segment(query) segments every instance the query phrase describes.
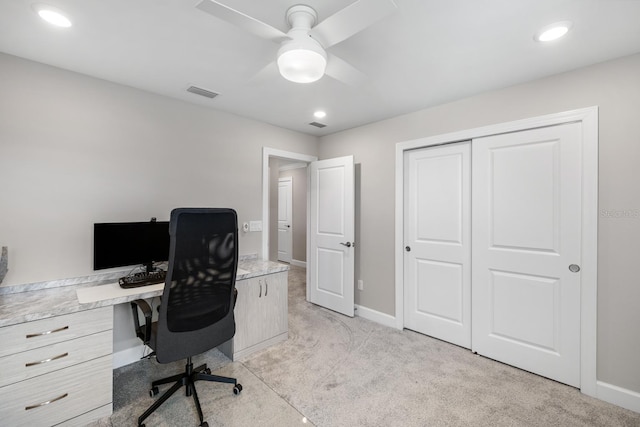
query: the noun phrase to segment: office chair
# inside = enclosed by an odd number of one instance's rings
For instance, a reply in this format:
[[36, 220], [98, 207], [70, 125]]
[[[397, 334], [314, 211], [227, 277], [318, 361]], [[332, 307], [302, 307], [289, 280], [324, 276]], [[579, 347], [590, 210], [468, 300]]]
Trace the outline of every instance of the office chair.
[[[186, 386], [186, 396], [193, 396], [200, 421], [200, 427], [207, 427], [196, 391], [195, 382], [201, 380], [234, 384], [233, 393], [240, 394], [242, 387], [235, 378], [212, 375], [206, 364], [193, 368], [192, 357], [218, 346], [232, 338], [235, 333], [234, 307], [236, 296], [235, 284], [238, 256], [237, 214], [233, 209], [199, 208], [178, 208], [171, 212], [169, 229], [170, 235], [170, 248], [168, 269], [157, 322], [153, 322], [151, 309], [145, 300], [137, 300], [131, 303], [136, 335], [152, 349], [159, 363], [167, 363], [186, 358], [185, 372], [152, 382], [150, 393], [151, 397], [158, 395], [160, 385], [174, 383], [161, 397], [138, 418], [138, 427], [144, 426], [143, 421], [181, 387]], [[138, 307], [144, 313], [145, 324], [141, 325], [138, 316]]]

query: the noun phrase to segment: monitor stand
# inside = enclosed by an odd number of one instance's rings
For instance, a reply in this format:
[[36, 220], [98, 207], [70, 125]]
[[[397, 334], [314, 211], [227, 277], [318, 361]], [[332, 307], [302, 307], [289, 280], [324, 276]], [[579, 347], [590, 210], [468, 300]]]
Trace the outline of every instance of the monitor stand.
[[153, 262], [149, 262], [142, 265], [144, 266], [147, 273], [151, 273], [151, 272], [155, 271], [155, 269], [153, 265]]

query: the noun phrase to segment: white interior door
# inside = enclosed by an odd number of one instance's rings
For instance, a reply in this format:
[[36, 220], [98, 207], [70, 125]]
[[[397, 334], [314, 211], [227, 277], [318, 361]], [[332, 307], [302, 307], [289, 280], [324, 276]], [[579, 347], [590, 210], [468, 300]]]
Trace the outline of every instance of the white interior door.
[[285, 262], [290, 263], [292, 258], [292, 226], [293, 222], [292, 213], [292, 205], [293, 201], [292, 194], [292, 177], [286, 177], [284, 178], [279, 178], [278, 187], [278, 260]]
[[308, 300], [313, 303], [352, 317], [354, 313], [354, 265], [355, 225], [354, 164], [353, 155], [339, 158], [311, 162], [309, 170], [310, 178], [309, 207], [309, 249], [307, 264]]
[[410, 329], [471, 349], [471, 247], [470, 142], [465, 142], [405, 152], [404, 239], [405, 244], [404, 263], [404, 326]]
[[481, 354], [576, 387], [580, 387], [580, 275], [578, 271], [581, 257], [581, 124], [575, 123], [476, 139], [473, 140], [473, 217], [472, 222], [473, 236], [472, 296], [473, 312], [472, 349]]

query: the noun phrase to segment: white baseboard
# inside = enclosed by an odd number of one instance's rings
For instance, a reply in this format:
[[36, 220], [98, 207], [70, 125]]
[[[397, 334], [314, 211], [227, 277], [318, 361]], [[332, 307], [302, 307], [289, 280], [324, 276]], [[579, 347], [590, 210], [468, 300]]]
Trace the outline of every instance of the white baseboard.
[[[114, 369], [133, 363], [139, 361], [143, 354], [145, 350], [145, 346], [141, 344], [134, 347], [127, 348], [117, 352], [113, 352], [113, 359], [112, 364]], [[147, 349], [147, 353], [151, 350]]]
[[396, 327], [396, 318], [388, 314], [384, 313], [359, 305], [355, 305], [355, 315], [363, 318], [369, 320], [373, 321], [382, 325], [394, 328]]
[[292, 265], [300, 267], [306, 268], [306, 263], [305, 261], [301, 261], [293, 259], [292, 259], [290, 263]]
[[640, 413], [640, 393], [636, 392], [617, 386], [600, 381], [597, 381], [597, 398], [624, 408]]

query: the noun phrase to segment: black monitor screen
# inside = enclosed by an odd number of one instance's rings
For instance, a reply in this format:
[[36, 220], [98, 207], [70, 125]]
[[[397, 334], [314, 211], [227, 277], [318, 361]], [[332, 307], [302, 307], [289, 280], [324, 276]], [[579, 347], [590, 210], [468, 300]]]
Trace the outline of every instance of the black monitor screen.
[[167, 261], [169, 253], [169, 221], [160, 222], [132, 222], [110, 223], [94, 223], [94, 270], [141, 264], [149, 265], [153, 262]]

